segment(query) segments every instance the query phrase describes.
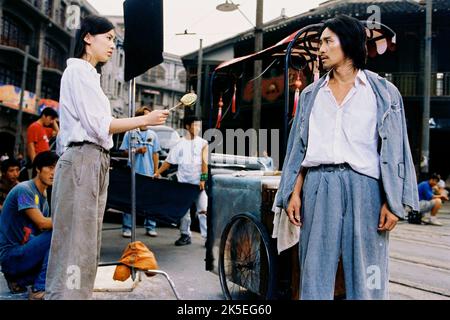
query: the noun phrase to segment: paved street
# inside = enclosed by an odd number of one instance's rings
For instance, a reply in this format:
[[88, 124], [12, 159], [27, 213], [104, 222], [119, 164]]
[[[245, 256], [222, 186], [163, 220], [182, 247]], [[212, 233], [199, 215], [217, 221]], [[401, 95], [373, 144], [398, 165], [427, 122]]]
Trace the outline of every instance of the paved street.
[[390, 268], [391, 292], [392, 298], [399, 299], [450, 299], [450, 206], [446, 203], [444, 209], [439, 216], [440, 220], [446, 225], [440, 227], [425, 225], [414, 225], [404, 222], [395, 229], [391, 234], [390, 249]]
[[[447, 204], [440, 216], [441, 220], [445, 223], [445, 227], [438, 227], [422, 225], [413, 225], [403, 222], [399, 225], [391, 235], [391, 282], [390, 287], [391, 299], [409, 300], [430, 299], [450, 299], [450, 205]], [[198, 233], [193, 232], [193, 244], [183, 247], [177, 247], [172, 244], [179, 236], [177, 228], [166, 227], [158, 229], [159, 235], [156, 239], [145, 236], [143, 228], [138, 228], [137, 238], [142, 241], [155, 253], [161, 270], [167, 272], [175, 284], [177, 291], [183, 299], [213, 300], [222, 299], [221, 289], [218, 276], [210, 272], [204, 270], [204, 262], [205, 250], [203, 241]], [[130, 299], [134, 300], [145, 299], [176, 299], [168, 283], [162, 275], [149, 278], [143, 276], [142, 281], [138, 283], [132, 292], [94, 292], [94, 299]], [[116, 213], [109, 213], [104, 225], [102, 255], [102, 261], [113, 261], [119, 258], [129, 239], [121, 238], [120, 225], [120, 216]], [[20, 295], [11, 295], [8, 291], [4, 279], [0, 276], [0, 299], [26, 299], [26, 294]], [[109, 284], [114, 287], [111, 274], [101, 271]]]

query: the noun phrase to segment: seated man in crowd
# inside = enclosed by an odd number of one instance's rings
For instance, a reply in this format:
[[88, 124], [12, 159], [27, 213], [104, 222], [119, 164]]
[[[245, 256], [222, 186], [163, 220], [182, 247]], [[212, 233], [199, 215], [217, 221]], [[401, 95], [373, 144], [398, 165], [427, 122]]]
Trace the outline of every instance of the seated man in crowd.
[[3, 204], [7, 196], [11, 189], [19, 183], [20, 164], [18, 160], [12, 159], [7, 159], [1, 162], [1, 168], [0, 191], [0, 214], [3, 208]]
[[434, 194], [433, 190], [438, 184], [440, 180], [440, 176], [436, 174], [433, 174], [428, 181], [423, 181], [418, 185], [419, 201], [419, 208], [422, 215], [422, 223], [438, 226], [444, 225], [437, 219], [437, 212], [441, 209], [442, 205], [442, 200], [448, 200], [447, 196], [440, 194]]
[[8, 286], [12, 293], [26, 292], [26, 285], [33, 285], [29, 296], [29, 300], [39, 300], [44, 298], [46, 273], [51, 237], [52, 223], [49, 213], [46, 190], [53, 183], [54, 171], [58, 157], [54, 152], [46, 151], [37, 155], [33, 162], [33, 168], [37, 173], [36, 178], [17, 184], [10, 192], [5, 200], [0, 218], [0, 262], [2, 271], [8, 283]]

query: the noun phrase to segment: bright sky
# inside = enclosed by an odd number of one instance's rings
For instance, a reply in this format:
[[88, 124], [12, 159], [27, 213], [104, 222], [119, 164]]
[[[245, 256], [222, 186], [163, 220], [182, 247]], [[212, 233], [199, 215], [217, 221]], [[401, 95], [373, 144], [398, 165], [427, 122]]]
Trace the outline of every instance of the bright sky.
[[[165, 51], [173, 54], [182, 55], [198, 50], [199, 44], [199, 39], [203, 38], [203, 46], [208, 46], [224, 39], [229, 38], [243, 31], [254, 28], [239, 11], [229, 12], [221, 12], [215, 9], [217, 5], [225, 2], [225, 0], [164, 0], [164, 41]], [[302, 13], [312, 8], [316, 7], [326, 0], [264, 0], [264, 23], [280, 16], [283, 8], [285, 8], [286, 15], [289, 17]], [[87, 0], [103, 15], [123, 15], [123, 0]], [[235, 0], [234, 3], [239, 4], [242, 12], [255, 24], [256, 14], [256, 0]], [[196, 33], [196, 35], [174, 35], [177, 33], [183, 33], [186, 29], [191, 33]]]

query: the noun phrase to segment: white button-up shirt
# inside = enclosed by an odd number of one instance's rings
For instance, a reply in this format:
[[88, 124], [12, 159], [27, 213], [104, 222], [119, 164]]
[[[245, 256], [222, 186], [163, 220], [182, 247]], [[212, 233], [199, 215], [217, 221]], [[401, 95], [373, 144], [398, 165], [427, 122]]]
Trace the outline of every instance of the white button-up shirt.
[[113, 118], [111, 112], [110, 103], [103, 91], [100, 85], [100, 75], [90, 63], [82, 59], [71, 58], [67, 60], [67, 67], [64, 72], [61, 80], [60, 95], [60, 131], [58, 137], [58, 152], [62, 153], [70, 142], [76, 142], [89, 141], [99, 145], [108, 150], [113, 147], [113, 142], [112, 135], [108, 133], [110, 125]]
[[330, 79], [328, 74], [317, 95], [310, 117], [309, 127], [308, 146], [305, 158], [302, 164], [303, 167], [312, 167], [324, 164], [333, 164], [348, 163], [356, 172], [378, 179], [380, 178], [379, 155], [377, 149], [378, 144], [377, 121], [377, 108], [376, 97], [363, 71], [359, 70], [355, 79], [355, 83], [340, 106], [328, 85]]

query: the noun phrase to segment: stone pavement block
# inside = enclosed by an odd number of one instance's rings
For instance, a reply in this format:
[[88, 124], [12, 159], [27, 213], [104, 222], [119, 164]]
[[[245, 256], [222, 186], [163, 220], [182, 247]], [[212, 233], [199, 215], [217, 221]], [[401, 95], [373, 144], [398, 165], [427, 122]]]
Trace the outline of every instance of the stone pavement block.
[[124, 291], [120, 292], [117, 291], [113, 292], [94, 292], [93, 297], [94, 300], [175, 300], [176, 298], [167, 281], [163, 275], [157, 275], [152, 277], [148, 277], [143, 274], [141, 276], [141, 281], [137, 282], [133, 290], [128, 292]]
[[441, 295], [428, 292], [409, 287], [401, 285], [394, 283], [390, 283], [389, 288], [390, 300], [449, 300], [449, 298]]
[[94, 286], [94, 292], [131, 292], [138, 284], [140, 276], [140, 273], [138, 273], [134, 281], [132, 280], [131, 276], [125, 281], [117, 281], [113, 279], [113, 277], [116, 266], [101, 266], [103, 267], [98, 267], [97, 272], [96, 278]]

